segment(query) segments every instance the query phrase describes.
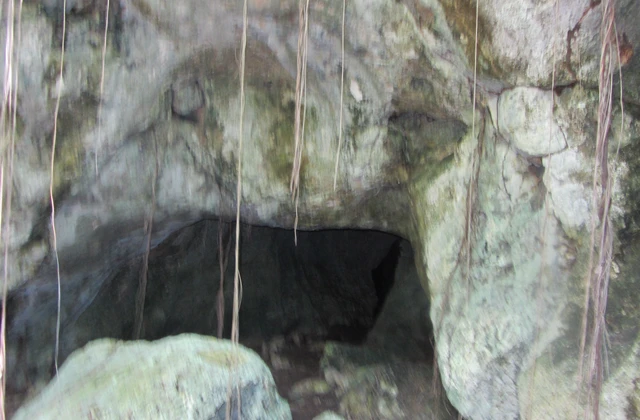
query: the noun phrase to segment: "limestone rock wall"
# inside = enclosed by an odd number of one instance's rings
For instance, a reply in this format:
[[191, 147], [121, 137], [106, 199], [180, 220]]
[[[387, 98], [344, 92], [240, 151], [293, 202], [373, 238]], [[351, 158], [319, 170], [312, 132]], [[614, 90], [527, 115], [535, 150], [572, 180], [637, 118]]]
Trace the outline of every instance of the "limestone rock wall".
[[[447, 396], [463, 415], [472, 418], [552, 418], [582, 405], [575, 378], [593, 215], [592, 183], [602, 2], [484, 1], [479, 5], [476, 108], [473, 112], [476, 16], [474, 4], [464, 0], [347, 1], [344, 60], [342, 56], [342, 3], [311, 1], [309, 14], [305, 134], [298, 219], [299, 228], [373, 228], [403, 235], [411, 240], [423, 286], [430, 294], [438, 362]], [[153, 208], [151, 248], [181, 227], [206, 217], [232, 218], [235, 214], [239, 124], [239, 49], [242, 26], [241, 2], [138, 0], [112, 1], [108, 13], [100, 1], [55, 1], [24, 1], [11, 57], [16, 103], [16, 151], [12, 177], [5, 182], [13, 187], [7, 267], [13, 300], [21, 309], [9, 328], [34, 310], [55, 314], [57, 285], [49, 202], [50, 162], [54, 129], [56, 141], [53, 189], [56, 206], [56, 240], [64, 295], [71, 301], [94, 294], [106, 271], [142, 254]], [[288, 188], [292, 166], [298, 32], [298, 3], [275, 1], [249, 1], [241, 219], [252, 223], [292, 228], [297, 213]], [[600, 410], [612, 419], [638, 409], [638, 312], [628, 298], [638, 280], [638, 117], [638, 55], [632, 52], [640, 39], [638, 2], [621, 0], [616, 5], [622, 85], [616, 75], [614, 88], [626, 102], [614, 107], [609, 154], [613, 184], [612, 219], [615, 236], [608, 318], [610, 359]], [[2, 39], [6, 42], [8, 3], [4, 2]], [[344, 68], [344, 107], [340, 109], [340, 76]], [[340, 112], [344, 121], [342, 149], [338, 150]], [[334, 164], [339, 151], [337, 189], [333, 190]], [[102, 43], [107, 16], [109, 21], [105, 52]], [[63, 306], [62, 319], [73, 314]]]

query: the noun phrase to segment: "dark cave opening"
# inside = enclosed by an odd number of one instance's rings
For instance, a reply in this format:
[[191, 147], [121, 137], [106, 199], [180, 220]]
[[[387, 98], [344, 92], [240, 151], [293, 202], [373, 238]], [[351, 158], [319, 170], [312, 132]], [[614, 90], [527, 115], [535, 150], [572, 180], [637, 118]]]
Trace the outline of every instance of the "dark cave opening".
[[374, 310], [374, 319], [377, 319], [383, 307], [390, 290], [393, 286], [395, 278], [395, 274], [401, 249], [401, 240], [397, 239], [392, 245], [387, 253], [376, 267], [372, 271], [372, 279], [376, 293], [377, 301]]
[[[240, 270], [242, 277], [242, 302], [240, 312], [240, 342], [258, 352], [274, 371], [273, 351], [290, 351], [290, 358], [306, 365], [284, 375], [273, 373], [279, 388], [319, 369], [321, 354], [315, 351], [325, 342], [336, 342], [384, 351], [388, 358], [431, 363], [433, 355], [428, 298], [423, 290], [414, 264], [412, 247], [408, 241], [392, 234], [378, 231], [339, 229], [297, 232], [297, 247], [292, 230], [246, 225], [241, 225]], [[234, 224], [207, 219], [174, 232], [150, 251], [141, 339], [152, 340], [183, 333], [196, 333], [214, 337], [222, 327], [223, 338], [230, 338], [234, 265]], [[91, 285], [95, 292], [67, 287], [63, 295], [60, 344], [60, 364], [72, 352], [92, 340], [107, 337], [126, 340], [133, 339], [136, 303], [143, 257], [138, 256], [118, 266], [109, 267], [101, 273], [102, 285]], [[10, 384], [13, 392], [24, 393], [36, 382], [46, 380], [53, 372], [49, 349], [53, 346], [50, 334], [39, 333], [56, 315], [49, 295], [43, 294], [41, 299], [49, 302], [48, 306], [35, 303], [30, 308], [39, 308], [36, 313], [28, 314], [17, 298], [10, 299], [9, 318], [24, 320], [22, 326], [9, 331], [10, 341], [19, 345], [9, 350], [12, 377], [17, 379]], [[216, 303], [223, 278], [224, 322], [219, 324], [220, 309]], [[82, 279], [91, 279], [96, 273], [88, 273]]]
[[[242, 279], [242, 302], [240, 312], [240, 340], [252, 343], [280, 336], [293, 341], [324, 339], [362, 344], [380, 317], [384, 315], [383, 323], [397, 323], [404, 332], [418, 328], [410, 323], [425, 321], [428, 330], [428, 302], [419, 286], [412, 260], [412, 252], [409, 242], [389, 233], [361, 230], [339, 230], [297, 231], [298, 243], [296, 247], [292, 230], [241, 225], [240, 268]], [[213, 221], [202, 221], [177, 232], [154, 249], [149, 258], [149, 271], [145, 305], [143, 338], [154, 339], [186, 332], [215, 335], [219, 329], [219, 309], [215, 303], [220, 287], [220, 273], [224, 271], [224, 313], [223, 336], [228, 339], [231, 329], [234, 231], [232, 225]], [[414, 306], [419, 307], [420, 319], [411, 319], [388, 308], [383, 312], [384, 307], [397, 305], [397, 297], [388, 299], [396, 280], [398, 263], [403, 263], [402, 275], [412, 277], [409, 307], [419, 298]], [[125, 274], [113, 281], [120, 284], [126, 278], [128, 286], [121, 284], [116, 289], [130, 288], [129, 299], [138, 282]], [[125, 338], [133, 325], [130, 320], [123, 329]], [[406, 254], [400, 262], [401, 253]]]

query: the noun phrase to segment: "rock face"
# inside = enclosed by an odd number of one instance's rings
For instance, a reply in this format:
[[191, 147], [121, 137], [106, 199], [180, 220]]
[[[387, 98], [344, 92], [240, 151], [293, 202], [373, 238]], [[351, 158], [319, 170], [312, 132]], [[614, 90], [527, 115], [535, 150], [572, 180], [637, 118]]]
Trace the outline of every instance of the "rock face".
[[325, 345], [321, 366], [324, 377], [330, 386], [337, 388], [336, 394], [339, 398], [340, 413], [346, 418], [369, 420], [415, 419], [420, 420], [434, 419], [447, 420], [458, 418], [458, 414], [439, 393], [440, 389], [434, 385], [432, 367], [424, 363], [413, 363], [402, 360], [389, 363], [385, 358], [385, 350], [357, 348], [353, 346], [330, 342]]
[[260, 419], [292, 419], [288, 404], [278, 396], [271, 374], [260, 358], [251, 351], [226, 341], [185, 334], [152, 342], [138, 342], [124, 343], [109, 339], [104, 339], [93, 342], [71, 355], [60, 371], [59, 375], [39, 396], [16, 413], [15, 419], [104, 418], [173, 419], [178, 418], [201, 419], [224, 419], [228, 410], [235, 416], [240, 412], [241, 418]]
[[[239, 155], [239, 56], [243, 22], [241, 2], [125, 0], [105, 4], [101, 1], [26, 1], [11, 27], [9, 1], [3, 4], [2, 41], [14, 44], [0, 59], [10, 74], [2, 79], [4, 92], [18, 93], [8, 110], [15, 111], [16, 126], [3, 126], [2, 153], [8, 154], [10, 133], [15, 133], [15, 154], [2, 191], [11, 192], [11, 214], [3, 213], [9, 295], [8, 365], [51, 366], [57, 307], [59, 261], [62, 323], [74, 318], [77, 302], [91, 301], [108, 279], [142, 257], [148, 244], [153, 251], [180, 229], [206, 218], [234, 219], [236, 210], [238, 159], [242, 159], [241, 221], [252, 224], [299, 229], [375, 229], [400, 235], [411, 242], [422, 287], [429, 295], [437, 362], [447, 397], [463, 416], [475, 419], [512, 418], [557, 418], [559, 414], [599, 410], [602, 418], [620, 419], [638, 414], [640, 312], [631, 293], [640, 285], [640, 180], [640, 59], [633, 49], [640, 43], [640, 3], [632, 0], [559, 2], [486, 0], [478, 4], [462, 0], [349, 0], [343, 16], [342, 2], [319, 0], [310, 2], [308, 14], [304, 140], [301, 160], [299, 205], [291, 199], [290, 182], [293, 164], [299, 4], [291, 0], [248, 1], [243, 152]], [[608, 148], [597, 147], [602, 11], [611, 4], [616, 15], [614, 90]], [[579, 361], [584, 314], [606, 312], [606, 331], [593, 333], [594, 321], [587, 322], [586, 357], [601, 348], [596, 340], [606, 336], [599, 409], [578, 373], [601, 371], [590, 362]], [[609, 278], [607, 307], [584, 308], [595, 301], [590, 279], [602, 274]], [[611, 203], [603, 207], [597, 200], [602, 186], [611, 184]], [[593, 176], [604, 151], [609, 177]], [[603, 225], [611, 235], [611, 252], [597, 237]], [[55, 232], [51, 224], [50, 181], [55, 205]], [[590, 253], [604, 248], [604, 264]], [[28, 360], [19, 361], [24, 349], [30, 349]]]

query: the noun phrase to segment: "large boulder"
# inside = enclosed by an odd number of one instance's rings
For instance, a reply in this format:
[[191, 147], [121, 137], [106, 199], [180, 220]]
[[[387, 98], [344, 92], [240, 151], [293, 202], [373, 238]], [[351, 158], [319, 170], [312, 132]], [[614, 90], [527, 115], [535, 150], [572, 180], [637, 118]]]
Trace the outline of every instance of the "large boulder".
[[245, 419], [291, 419], [289, 405], [278, 395], [270, 370], [254, 352], [227, 341], [187, 334], [150, 342], [121, 342], [111, 339], [96, 340], [72, 354], [61, 368], [59, 374], [40, 395], [16, 412], [15, 419], [129, 418], [144, 419], [225, 419], [228, 411]]

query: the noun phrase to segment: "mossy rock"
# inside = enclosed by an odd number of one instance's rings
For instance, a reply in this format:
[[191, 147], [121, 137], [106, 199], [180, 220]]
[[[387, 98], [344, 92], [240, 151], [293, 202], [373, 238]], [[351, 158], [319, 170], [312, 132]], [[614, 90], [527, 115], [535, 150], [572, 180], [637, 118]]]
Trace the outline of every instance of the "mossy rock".
[[[190, 334], [184, 334], [152, 342], [143, 341], [123, 342], [110, 339], [95, 340], [72, 354], [62, 367], [58, 376], [33, 400], [18, 411], [14, 419], [36, 419], [86, 418], [117, 419], [123, 418], [158, 419], [190, 418], [195, 419], [225, 419], [226, 405], [231, 402], [232, 411], [236, 411], [239, 396], [242, 418], [259, 419], [291, 419], [290, 407], [277, 393], [271, 373], [257, 354], [243, 347], [224, 340]], [[229, 395], [229, 389], [235, 390]]]

